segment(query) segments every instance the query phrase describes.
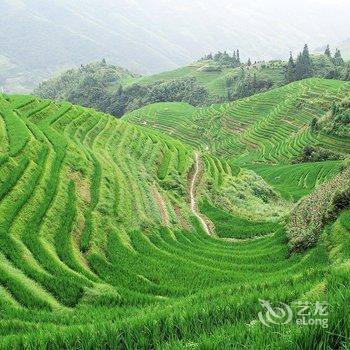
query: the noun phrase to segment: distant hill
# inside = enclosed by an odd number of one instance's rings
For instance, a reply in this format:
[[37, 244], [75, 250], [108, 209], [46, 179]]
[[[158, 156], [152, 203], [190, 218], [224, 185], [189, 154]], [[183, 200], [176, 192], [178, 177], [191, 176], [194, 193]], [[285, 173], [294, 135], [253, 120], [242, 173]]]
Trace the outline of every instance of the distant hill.
[[194, 106], [202, 106], [232, 101], [282, 86], [292, 81], [313, 76], [348, 80], [350, 76], [350, 67], [343, 62], [336, 64], [333, 58], [325, 55], [314, 55], [310, 56], [309, 70], [302, 76], [296, 76], [297, 62], [293, 63], [292, 76], [287, 76], [288, 67], [287, 62], [280, 60], [258, 62], [250, 60], [246, 63], [232, 60], [234, 56], [224, 52], [213, 55], [211, 54], [198, 61], [178, 69], [148, 76], [139, 76], [117, 66], [107, 64], [105, 60], [67, 71], [49, 80], [42, 83], [35, 89], [34, 94], [43, 98], [67, 101], [96, 109], [119, 117], [128, 112], [142, 107], [149, 104], [160, 102], [186, 102]]
[[198, 83], [194, 77], [185, 76], [168, 80], [160, 80], [156, 79], [144, 84], [138, 84], [138, 76], [120, 67], [107, 64], [102, 61], [66, 71], [57, 77], [42, 83], [34, 92], [35, 95], [46, 98], [69, 101], [73, 103], [88, 107], [92, 107], [101, 111], [110, 113], [116, 116], [122, 116], [125, 112], [136, 109], [148, 104], [163, 101], [184, 101], [196, 105], [204, 105], [204, 104], [217, 101], [218, 97], [210, 95], [206, 89]]
[[0, 81], [5, 90], [9, 92], [29, 92], [39, 81], [49, 78], [53, 73], [105, 58], [110, 62], [127, 68], [138, 73], [149, 74], [173, 69], [188, 64], [205, 53], [221, 49], [232, 50], [238, 47], [244, 52], [243, 58], [253, 57], [259, 60], [280, 59], [287, 56], [290, 49], [295, 52], [303, 43], [308, 42], [312, 48], [326, 41], [332, 43], [348, 38], [348, 22], [349, 4], [340, 1], [322, 2], [315, 5], [313, 0], [298, 0], [276, 7], [277, 0], [253, 1], [249, 2], [241, 0], [221, 0], [218, 7], [216, 1], [188, 0], [134, 0], [61, 0], [53, 1], [31, 0], [3, 0], [0, 4], [1, 21], [0, 26], [0, 51], [3, 59], [10, 63], [11, 68], [1, 68]]

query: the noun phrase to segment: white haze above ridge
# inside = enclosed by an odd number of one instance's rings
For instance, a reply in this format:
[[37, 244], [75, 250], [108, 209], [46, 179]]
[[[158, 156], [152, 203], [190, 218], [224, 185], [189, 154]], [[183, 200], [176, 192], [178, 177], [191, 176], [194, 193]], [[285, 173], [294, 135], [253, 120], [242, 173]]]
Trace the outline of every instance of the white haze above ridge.
[[[30, 73], [29, 80], [41, 80], [55, 71], [105, 58], [110, 62], [123, 66], [139, 73], [153, 73], [171, 69], [188, 64], [207, 53], [222, 50], [232, 51], [239, 47], [243, 59], [250, 58], [254, 60], [287, 58], [290, 50], [296, 55], [302, 48], [304, 43], [308, 43], [312, 51], [329, 43], [333, 49], [341, 42], [349, 46], [350, 30], [350, 1], [340, 0], [296, 0], [292, 1], [260, 0], [251, 1], [243, 0], [0, 0], [0, 82], [16, 79], [17, 75]], [[344, 52], [350, 52], [344, 47]]]

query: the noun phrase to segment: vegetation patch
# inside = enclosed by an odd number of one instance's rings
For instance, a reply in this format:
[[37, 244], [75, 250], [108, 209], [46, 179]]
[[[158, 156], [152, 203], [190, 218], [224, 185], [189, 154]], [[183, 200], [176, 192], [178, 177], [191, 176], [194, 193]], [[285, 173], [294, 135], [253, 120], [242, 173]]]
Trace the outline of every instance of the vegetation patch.
[[350, 168], [347, 168], [332, 179], [322, 184], [312, 193], [298, 203], [291, 213], [289, 222], [287, 228], [287, 233], [291, 249], [295, 251], [301, 251], [316, 245], [322, 231], [326, 224], [334, 221], [339, 213], [350, 206]]
[[315, 162], [317, 162], [331, 160], [340, 160], [344, 158], [344, 155], [319, 147], [310, 146], [306, 146], [303, 150], [301, 156], [297, 158], [292, 162], [296, 163]]
[[320, 132], [341, 137], [349, 138], [350, 132], [350, 98], [347, 98], [337, 103], [333, 103], [331, 108], [329, 112], [325, 115], [319, 118], [313, 119], [311, 125], [312, 129], [316, 132]]
[[224, 238], [233, 238], [242, 239], [253, 238], [270, 234], [282, 227], [278, 223], [274, 222], [268, 222], [254, 221], [248, 220], [238, 216], [233, 215], [223, 210], [212, 205], [208, 201], [204, 201], [200, 206], [200, 212], [210, 219], [213, 223], [215, 227], [215, 231], [219, 237]]
[[[338, 160], [291, 164], [307, 145], [349, 153], [349, 145], [341, 138], [313, 132], [308, 126], [313, 117], [324, 114], [334, 101], [340, 102], [350, 86], [344, 82], [312, 78], [231, 103], [198, 108], [183, 102], [150, 105], [131, 113], [121, 120], [92, 109], [30, 97], [0, 95], [1, 136], [5, 144], [0, 164], [0, 349], [179, 349], [193, 347], [212, 349], [228, 349], [241, 346], [251, 349], [276, 349], [313, 348], [316, 343], [330, 349], [349, 341], [350, 322], [344, 315], [350, 297], [349, 280], [349, 217], [347, 209], [349, 198], [349, 170], [344, 164], [344, 171], [331, 181], [342, 165]], [[320, 326], [300, 327], [293, 323], [281, 326], [263, 327], [257, 320], [261, 307], [259, 299], [270, 300], [275, 306], [282, 302], [293, 307], [306, 298], [326, 301], [332, 306], [327, 333]], [[293, 212], [288, 233], [297, 250], [305, 249], [302, 254], [290, 254], [284, 220], [296, 200], [301, 200]], [[216, 225], [217, 237], [206, 231], [204, 214]], [[323, 227], [319, 223], [327, 226], [327, 238], [312, 246]], [[208, 81], [218, 72], [197, 72]], [[305, 237], [304, 226], [313, 228]], [[313, 192], [313, 200], [301, 198]], [[229, 69], [241, 69], [223, 67], [220, 75]]]

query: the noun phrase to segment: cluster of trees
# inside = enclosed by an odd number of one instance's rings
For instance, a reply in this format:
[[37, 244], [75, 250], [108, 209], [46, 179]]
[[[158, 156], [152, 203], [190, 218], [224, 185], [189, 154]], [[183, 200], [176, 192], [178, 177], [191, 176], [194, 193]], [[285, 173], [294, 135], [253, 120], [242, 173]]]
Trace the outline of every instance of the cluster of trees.
[[291, 52], [289, 59], [286, 70], [286, 78], [287, 82], [291, 82], [311, 77], [313, 73], [311, 58], [309, 52], [307, 44], [305, 44], [303, 51], [299, 53], [299, 54], [295, 62]]
[[291, 52], [290, 55], [289, 60], [286, 67], [286, 71], [285, 75], [287, 83], [304, 79], [317, 75], [321, 73], [324, 78], [335, 79], [339, 79], [348, 80], [350, 76], [350, 65], [345, 63], [342, 57], [340, 50], [336, 49], [334, 56], [332, 56], [331, 51], [329, 45], [327, 45], [324, 55], [327, 59], [326, 65], [320, 68], [324, 71], [319, 72], [319, 67], [316, 67], [317, 64], [314, 59], [310, 55], [307, 43], [298, 55], [295, 61]]
[[335, 57], [332, 57], [331, 52], [329, 45], [327, 45], [327, 46], [324, 53], [329, 59], [333, 61], [336, 66], [342, 66], [344, 63], [344, 61], [341, 55], [341, 53], [339, 49], [336, 49], [334, 56]]
[[202, 60], [212, 60], [216, 62], [220, 67], [225, 68], [235, 68], [241, 66], [241, 62], [239, 49], [235, 50], [234, 49], [232, 56], [231, 55], [226, 52], [228, 51], [220, 52], [220, 51], [214, 54], [214, 55], [211, 53], [203, 57]]
[[134, 84], [128, 87], [124, 88], [120, 85], [116, 92], [106, 94], [98, 108], [107, 113], [117, 116], [121, 116], [128, 112], [142, 107], [149, 104], [160, 102], [186, 102], [192, 105], [197, 106], [203, 105], [216, 102], [215, 99], [211, 99], [207, 90], [198, 84], [196, 78], [192, 77], [186, 77], [172, 80], [170, 81], [158, 81], [154, 83], [146, 85]]
[[271, 80], [258, 76], [256, 72], [252, 74], [248, 71], [244, 70], [242, 66], [242, 68], [237, 76], [227, 77], [226, 84], [228, 88], [228, 100], [232, 101], [240, 98], [247, 97], [260, 92], [266, 91], [272, 88], [273, 84]]
[[104, 59], [102, 62], [95, 63], [80, 67], [79, 69], [71, 69], [52, 80], [42, 83], [33, 93], [43, 98], [59, 100], [65, 100], [75, 104], [93, 108], [113, 115], [119, 117], [129, 111], [140, 108], [148, 104], [159, 102], [187, 102], [195, 106], [219, 102], [209, 95], [208, 91], [204, 87], [199, 85], [194, 77], [188, 77], [176, 79], [169, 81], [159, 81], [146, 85], [135, 84], [125, 87], [122, 86], [123, 80], [135, 76], [131, 73], [118, 67], [107, 64]]
[[338, 160], [343, 158], [342, 155], [320, 147], [306, 146], [303, 150], [302, 155], [296, 159], [295, 159], [294, 163], [315, 162], [330, 160]]

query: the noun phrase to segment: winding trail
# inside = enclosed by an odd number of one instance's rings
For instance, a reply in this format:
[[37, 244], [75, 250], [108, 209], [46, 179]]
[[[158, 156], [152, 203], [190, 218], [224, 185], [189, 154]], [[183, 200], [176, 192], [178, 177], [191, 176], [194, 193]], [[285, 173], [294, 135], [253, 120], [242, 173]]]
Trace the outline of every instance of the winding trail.
[[198, 218], [207, 234], [211, 236], [213, 236], [213, 234], [201, 213], [199, 212], [197, 203], [196, 198], [195, 189], [196, 183], [198, 179], [199, 173], [199, 156], [198, 152], [195, 152], [195, 170], [191, 179], [190, 186], [190, 207], [193, 214]]

